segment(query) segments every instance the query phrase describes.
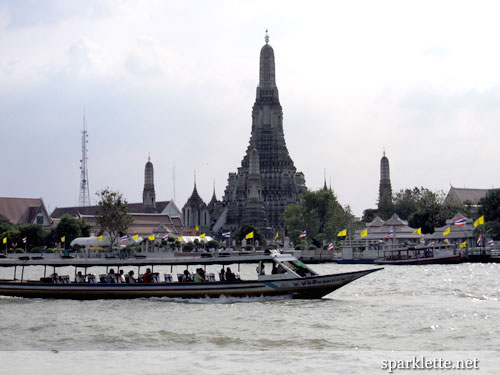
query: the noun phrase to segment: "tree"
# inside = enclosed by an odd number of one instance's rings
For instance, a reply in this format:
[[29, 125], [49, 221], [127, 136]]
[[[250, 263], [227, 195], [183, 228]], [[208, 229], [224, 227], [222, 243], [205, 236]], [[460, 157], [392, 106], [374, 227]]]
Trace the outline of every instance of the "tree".
[[423, 187], [401, 190], [394, 195], [394, 211], [402, 220], [407, 220], [410, 227], [417, 228], [422, 228], [422, 233], [430, 233], [434, 232], [434, 228], [445, 225], [447, 219], [449, 219], [459, 212], [466, 213], [466, 207], [456, 203], [444, 203], [445, 196], [443, 192], [433, 192]]
[[378, 213], [378, 210], [376, 209], [365, 209], [363, 212], [362, 222], [368, 223], [374, 220]]
[[489, 192], [486, 197], [482, 198], [478, 202], [480, 206], [479, 211], [479, 216], [484, 215], [485, 219], [485, 232], [490, 234], [494, 240], [500, 240], [500, 190], [495, 190]]
[[299, 242], [299, 234], [306, 229], [307, 233], [307, 238], [312, 241], [315, 246], [321, 247], [323, 241], [333, 241], [337, 239], [337, 233], [341, 230], [349, 228], [353, 229], [355, 220], [348, 206], [344, 208], [341, 206], [332, 190], [328, 189], [323, 189], [316, 191], [306, 191], [302, 196], [302, 206], [292, 205], [287, 207], [283, 215], [283, 219], [289, 236], [293, 239], [295, 243]]
[[120, 193], [112, 191], [107, 188], [97, 193], [100, 198], [98, 205], [100, 208], [99, 214], [97, 217], [97, 222], [101, 229], [109, 234], [111, 242], [110, 248], [111, 250], [113, 244], [121, 233], [126, 233], [129, 226], [133, 221], [132, 217], [128, 212], [128, 206], [127, 202]]
[[13, 225], [5, 216], [0, 214], [0, 234], [5, 232], [12, 228], [13, 226]]
[[252, 225], [243, 225], [236, 231], [234, 237], [236, 241], [241, 242], [244, 238], [245, 240], [246, 235], [252, 232], [254, 232], [253, 244], [256, 240], [261, 245], [265, 244], [265, 238], [260, 229]]
[[56, 226], [53, 231], [52, 239], [56, 242], [60, 242], [60, 238], [64, 236], [66, 243], [70, 244], [75, 238], [82, 237], [89, 237], [91, 230], [91, 226], [86, 223], [84, 219], [78, 219], [74, 217], [64, 213]]

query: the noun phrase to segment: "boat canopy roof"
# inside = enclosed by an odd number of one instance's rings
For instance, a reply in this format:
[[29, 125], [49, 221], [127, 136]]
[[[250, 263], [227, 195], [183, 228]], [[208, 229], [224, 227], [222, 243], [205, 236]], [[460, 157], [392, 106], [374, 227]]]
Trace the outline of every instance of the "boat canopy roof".
[[179, 265], [208, 265], [213, 264], [224, 265], [250, 263], [271, 262], [297, 261], [296, 257], [289, 255], [283, 255], [243, 255], [229, 256], [203, 257], [180, 257], [158, 258], [128, 258], [124, 259], [112, 258], [76, 258], [66, 259], [60, 258], [52, 259], [16, 259], [8, 258], [0, 259], [0, 267], [34, 266], [67, 267], [67, 266], [82, 267], [109, 266], [151, 266], [170, 265], [174, 266]]

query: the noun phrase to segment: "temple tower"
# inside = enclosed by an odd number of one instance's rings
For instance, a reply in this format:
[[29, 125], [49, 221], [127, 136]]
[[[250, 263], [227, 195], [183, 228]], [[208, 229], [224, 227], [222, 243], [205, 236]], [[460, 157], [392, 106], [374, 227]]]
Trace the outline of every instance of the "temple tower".
[[143, 211], [146, 213], [156, 213], [156, 202], [155, 197], [154, 178], [154, 174], [153, 165], [150, 160], [150, 158], [148, 155], [148, 161], [145, 166], [145, 179], [143, 193]]
[[[237, 173], [230, 173], [223, 200], [226, 216], [223, 225], [219, 225], [214, 231], [223, 228], [227, 230], [237, 229], [242, 224], [250, 221], [270, 235], [273, 235], [284, 228], [281, 217], [287, 205], [300, 203], [300, 194], [306, 190], [304, 176], [301, 172], [297, 172], [286, 146], [283, 130], [283, 112], [279, 100], [279, 95], [276, 82], [274, 50], [269, 43], [269, 37], [266, 30], [265, 43], [260, 52], [259, 84], [256, 90], [256, 97], [252, 112], [252, 121], [250, 142]], [[260, 207], [264, 207], [264, 215], [258, 214]]]
[[386, 155], [384, 149], [383, 156], [380, 161], [380, 175], [379, 194], [378, 205], [379, 215], [385, 219], [388, 219], [385, 216], [391, 215], [392, 205], [392, 190], [390, 178], [390, 174], [389, 161]]

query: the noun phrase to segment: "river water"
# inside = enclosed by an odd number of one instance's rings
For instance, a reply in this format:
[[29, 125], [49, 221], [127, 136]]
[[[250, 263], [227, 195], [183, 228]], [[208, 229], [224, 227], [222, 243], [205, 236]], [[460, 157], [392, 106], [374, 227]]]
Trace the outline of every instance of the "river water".
[[[414, 356], [428, 360], [475, 361], [475, 370], [429, 370], [433, 374], [500, 374], [500, 264], [465, 264], [455, 265], [403, 266], [386, 266], [384, 270], [363, 277], [320, 300], [294, 300], [282, 298], [256, 298], [209, 300], [188, 300], [156, 299], [82, 301], [47, 300], [0, 297], [0, 373], [37, 374], [115, 374], [119, 372], [146, 374], [330, 374], [338, 373], [367, 374], [388, 373], [388, 361], [411, 360]], [[320, 264], [311, 266], [321, 274], [352, 271], [373, 267], [369, 265]], [[242, 278], [255, 274], [255, 266], [247, 265], [241, 268]], [[40, 277], [41, 270], [26, 268], [26, 276]], [[0, 277], [12, 277], [12, 270], [1, 269]], [[413, 373], [400, 368], [393, 373]]]

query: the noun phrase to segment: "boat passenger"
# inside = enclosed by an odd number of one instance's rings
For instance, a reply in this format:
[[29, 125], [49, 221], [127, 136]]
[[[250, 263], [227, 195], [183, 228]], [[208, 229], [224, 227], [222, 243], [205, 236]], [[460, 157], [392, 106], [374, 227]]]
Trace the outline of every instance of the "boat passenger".
[[145, 283], [151, 283], [151, 269], [147, 267], [146, 272], [142, 277], [142, 282]]
[[235, 281], [236, 279], [235, 275], [234, 274], [231, 270], [230, 267], [227, 267], [225, 275], [225, 280], [229, 282]]
[[126, 282], [123, 269], [122, 268], [119, 272], [119, 275], [118, 275], [120, 283], [124, 283]]
[[220, 277], [220, 281], [225, 281], [226, 279], [225, 274], [225, 270], [226, 269], [222, 268], [219, 275]]
[[204, 282], [205, 280], [204, 273], [202, 268], [198, 268], [194, 277], [194, 282]]
[[278, 270], [276, 266], [276, 263], [273, 263], [272, 268], [271, 274], [278, 274]]
[[136, 283], [137, 281], [134, 277], [134, 272], [132, 269], [130, 272], [129, 270], [128, 277], [128, 283]]
[[182, 282], [188, 282], [192, 281], [191, 278], [191, 276], [188, 270], [186, 269], [183, 274], [182, 278]]
[[78, 283], [84, 283], [85, 281], [85, 275], [82, 275], [82, 272], [80, 271], [79, 270], [75, 278], [75, 282]]
[[116, 283], [116, 276], [115, 272], [113, 268], [111, 268], [107, 276], [107, 283]]
[[265, 275], [265, 267], [264, 263], [260, 263], [256, 268], [256, 271], [258, 275]]

